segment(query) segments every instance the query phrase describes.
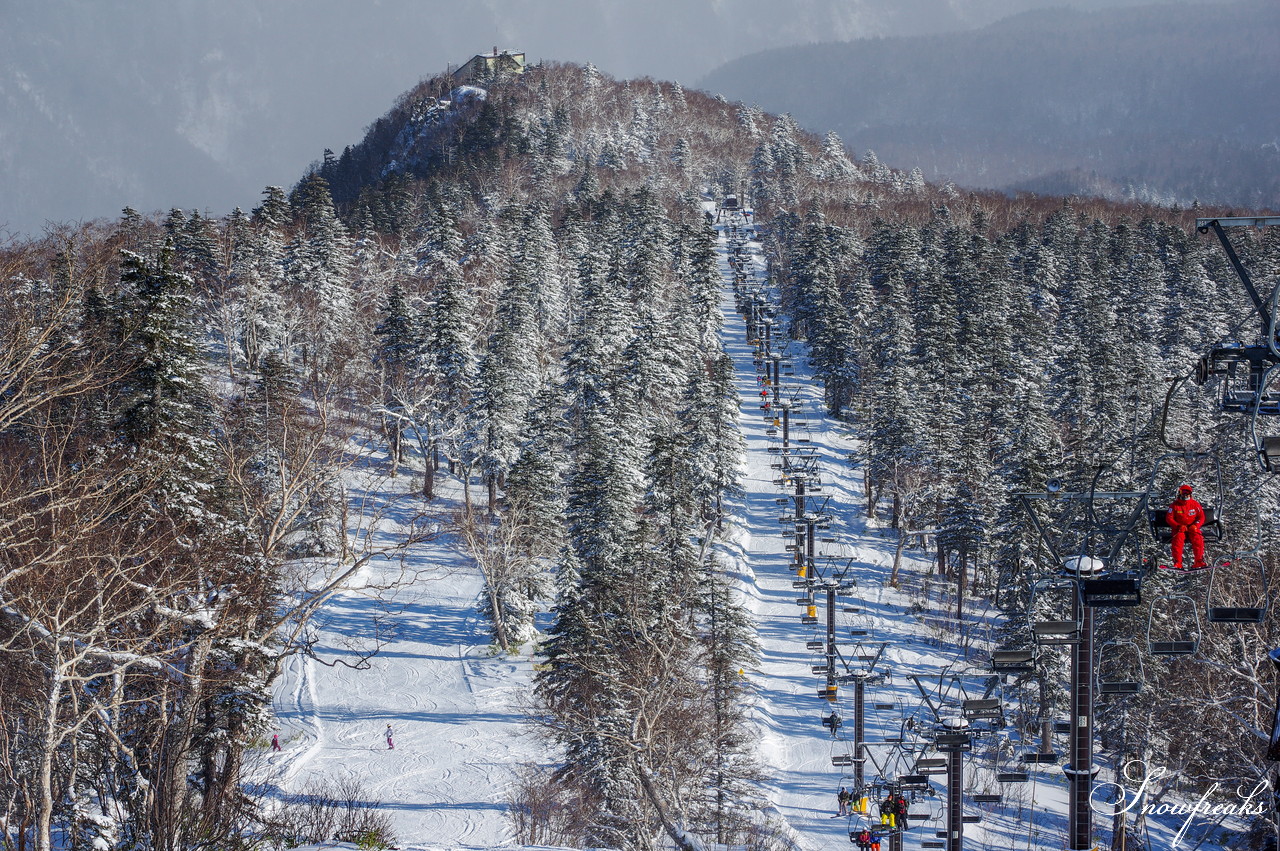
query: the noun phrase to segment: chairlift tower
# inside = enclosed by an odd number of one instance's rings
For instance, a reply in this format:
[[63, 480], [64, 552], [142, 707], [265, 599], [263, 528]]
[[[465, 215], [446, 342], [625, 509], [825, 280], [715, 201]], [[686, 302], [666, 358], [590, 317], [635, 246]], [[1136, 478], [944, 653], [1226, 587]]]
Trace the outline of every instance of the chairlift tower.
[[947, 822], [946, 851], [963, 851], [963, 754], [972, 749], [972, 738], [969, 732], [961, 726], [940, 728], [946, 732], [940, 732], [935, 739], [935, 747], [946, 755], [947, 763]]
[[1060, 482], [1052, 479], [1043, 493], [1016, 493], [1054, 564], [1057, 583], [1069, 583], [1073, 592], [1070, 620], [1032, 624], [1038, 642], [1072, 645], [1071, 703], [1069, 762], [1062, 768], [1069, 784], [1068, 851], [1091, 851], [1093, 846], [1090, 798], [1098, 768], [1093, 764], [1095, 681], [1095, 608], [1105, 606], [1130, 606], [1139, 605], [1141, 573], [1114, 571], [1140, 520], [1144, 519], [1150, 492], [1064, 492]]
[[[943, 672], [938, 678], [936, 695], [932, 696], [921, 677], [909, 674], [934, 719], [932, 746], [942, 758], [917, 760], [914, 773], [918, 776], [944, 772], [947, 778], [946, 803], [946, 830], [937, 834], [944, 842], [921, 845], [926, 848], [937, 847], [952, 851], [962, 851], [964, 842], [964, 824], [981, 820], [979, 815], [966, 816], [963, 811], [964, 791], [963, 755], [972, 750], [973, 740], [991, 732], [1003, 717], [1003, 706], [1000, 698], [990, 698], [990, 688], [980, 698], [970, 699], [963, 681], [973, 676], [974, 672]], [[972, 722], [993, 722], [990, 726]]]

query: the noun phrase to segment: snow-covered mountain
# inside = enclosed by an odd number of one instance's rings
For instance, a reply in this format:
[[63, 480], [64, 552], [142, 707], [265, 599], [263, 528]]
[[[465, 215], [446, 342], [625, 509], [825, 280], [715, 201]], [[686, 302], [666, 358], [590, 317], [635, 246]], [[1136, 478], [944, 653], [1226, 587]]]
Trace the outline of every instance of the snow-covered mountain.
[[[627, 3], [616, 0], [591, 0], [454, 3], [389, 0], [371, 3], [228, 0], [211, 2], [105, 4], [72, 0], [32, 3], [0, 3], [0, 227], [37, 235], [46, 221], [75, 221], [115, 215], [126, 205], [145, 211], [198, 207], [220, 213], [253, 204], [263, 186], [293, 178], [326, 147], [341, 151], [411, 81], [457, 65], [495, 45], [525, 51], [530, 60], [591, 61], [612, 75], [691, 80], [736, 57], [771, 47], [827, 40], [937, 32], [982, 25], [1015, 12], [1051, 5], [1050, 0], [904, 0], [890, 4], [865, 0], [757, 0]], [[1076, 6], [1116, 5], [1119, 0], [1088, 0]]]

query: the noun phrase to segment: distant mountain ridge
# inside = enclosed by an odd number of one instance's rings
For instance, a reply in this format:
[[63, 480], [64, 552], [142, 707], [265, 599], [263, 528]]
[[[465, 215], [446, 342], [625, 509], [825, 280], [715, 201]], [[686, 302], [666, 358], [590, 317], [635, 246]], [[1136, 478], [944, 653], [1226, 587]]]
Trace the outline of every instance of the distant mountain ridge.
[[1083, 193], [1172, 203], [1207, 202], [1266, 208], [1280, 208], [1280, 6], [1268, 0], [1162, 5], [1088, 12], [1061, 9], [1026, 12], [976, 31], [921, 37], [863, 40], [764, 52], [729, 62], [700, 81], [700, 86], [772, 111], [788, 112], [810, 130], [835, 130], [854, 151], [874, 150], [880, 160], [899, 168], [920, 167], [928, 180], [948, 179], [967, 186], [1059, 194]]
[[[612, 76], [690, 81], [725, 60], [769, 46], [878, 35], [937, 32], [975, 27], [1013, 13], [1064, 0], [731, 0], [651, 0], [642, 4], [611, 0], [485, 0], [462, 4], [431, 0], [381, 0], [373, 4], [341, 0], [221, 0], [213, 2], [42, 0], [38, 2], [0, 2], [0, 227], [37, 234], [44, 222], [115, 216], [125, 204], [144, 211], [203, 205], [214, 214], [256, 202], [263, 185], [286, 182], [329, 147], [336, 151], [358, 140], [380, 107], [416, 81], [496, 46], [525, 51], [530, 61], [593, 62]], [[1129, 3], [1133, 0], [1069, 0], [1080, 7]]]

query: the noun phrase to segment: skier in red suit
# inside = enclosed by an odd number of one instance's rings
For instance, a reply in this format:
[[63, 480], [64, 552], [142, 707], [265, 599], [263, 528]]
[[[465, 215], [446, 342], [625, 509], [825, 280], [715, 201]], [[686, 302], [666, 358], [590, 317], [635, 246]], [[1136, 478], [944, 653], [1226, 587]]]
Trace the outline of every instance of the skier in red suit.
[[1183, 562], [1184, 540], [1190, 538], [1194, 554], [1192, 569], [1200, 569], [1205, 567], [1205, 548], [1203, 535], [1201, 529], [1205, 519], [1204, 511], [1200, 503], [1191, 496], [1193, 489], [1190, 484], [1184, 484], [1179, 487], [1178, 495], [1166, 514], [1166, 522], [1173, 529], [1172, 546], [1173, 568], [1182, 570]]

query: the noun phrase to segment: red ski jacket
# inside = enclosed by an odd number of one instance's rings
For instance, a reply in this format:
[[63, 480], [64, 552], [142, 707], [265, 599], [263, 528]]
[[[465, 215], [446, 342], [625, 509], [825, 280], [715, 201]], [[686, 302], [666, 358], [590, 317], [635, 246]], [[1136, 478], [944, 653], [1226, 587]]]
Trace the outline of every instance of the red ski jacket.
[[1186, 527], [1201, 527], [1205, 520], [1203, 508], [1194, 498], [1179, 499], [1171, 504], [1166, 515], [1166, 522], [1171, 528]]

